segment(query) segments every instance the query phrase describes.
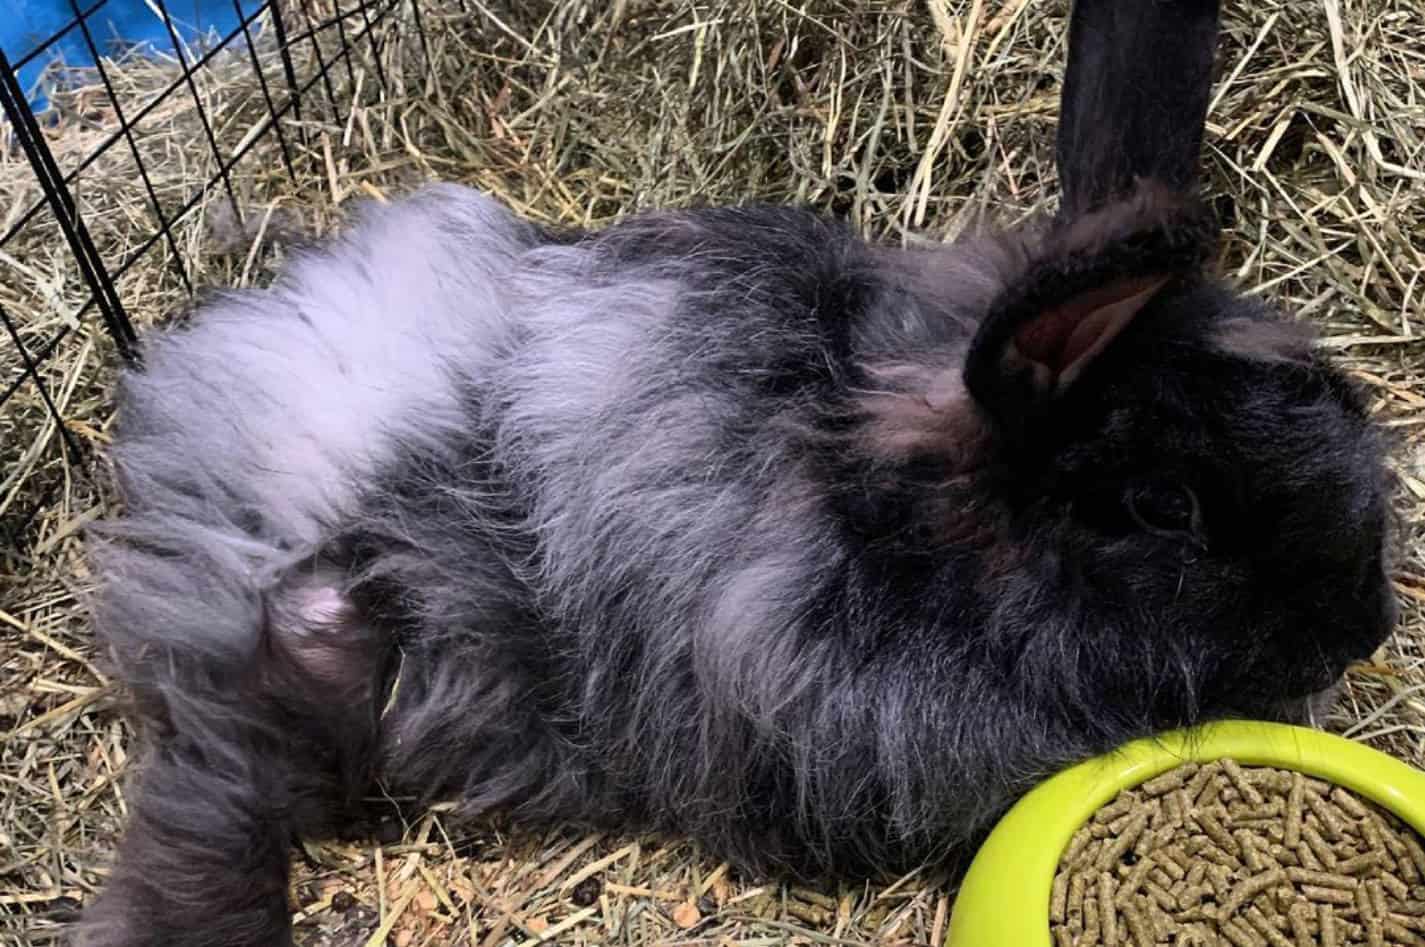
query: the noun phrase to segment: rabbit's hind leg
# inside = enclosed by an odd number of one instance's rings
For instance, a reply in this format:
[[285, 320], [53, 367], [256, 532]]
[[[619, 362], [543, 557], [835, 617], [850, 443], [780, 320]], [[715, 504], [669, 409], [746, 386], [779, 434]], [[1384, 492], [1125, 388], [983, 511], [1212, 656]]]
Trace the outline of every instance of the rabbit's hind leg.
[[[316, 563], [293, 570], [267, 597], [263, 687], [287, 717], [302, 721], [317, 745], [310, 748], [312, 762], [322, 761], [340, 782], [331, 788], [346, 794], [341, 811], [334, 811], [329, 804], [302, 821], [304, 829], [323, 831], [323, 814], [344, 818], [356, 797], [369, 783], [375, 761], [379, 705], [387, 675], [392, 638], [361, 610], [347, 590], [344, 572], [332, 565]], [[321, 795], [325, 804], [330, 793]]]
[[[75, 934], [83, 947], [130, 947], [137, 944], [177, 947], [271, 947], [290, 944], [289, 859], [294, 837], [327, 835], [352, 818], [370, 779], [387, 638], [357, 610], [343, 591], [342, 573], [325, 564], [308, 564], [290, 571], [274, 586], [248, 600], [252, 645], [241, 661], [175, 650], [148, 656], [134, 688], [144, 722], [154, 730], [130, 804], [130, 822], [115, 869], [99, 901], [87, 911]], [[192, 603], [188, 614], [198, 618], [202, 607]]]

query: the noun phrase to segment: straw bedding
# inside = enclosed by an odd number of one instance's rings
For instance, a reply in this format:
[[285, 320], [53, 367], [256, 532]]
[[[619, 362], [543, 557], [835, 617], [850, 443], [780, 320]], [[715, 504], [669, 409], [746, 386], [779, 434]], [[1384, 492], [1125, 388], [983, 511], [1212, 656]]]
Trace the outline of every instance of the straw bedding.
[[[179, 317], [190, 307], [174, 254], [196, 287], [262, 282], [293, 238], [330, 231], [354, 197], [382, 197], [436, 176], [482, 187], [538, 221], [595, 226], [638, 208], [753, 199], [806, 202], [849, 217], [868, 234], [891, 240], [941, 240], [986, 213], [1013, 220], [1052, 199], [1051, 147], [1066, 5], [1056, 0], [621, 0], [431, 1], [422, 5], [430, 69], [403, 8], [402, 37], [381, 45], [385, 95], [367, 47], [306, 94], [302, 116], [281, 123], [293, 160], [290, 176], [274, 135], [249, 138], [266, 111], [245, 52], [217, 55], [195, 83], [223, 153], [252, 144], [230, 175], [236, 215], [223, 185], [210, 190], [118, 279], [118, 292], [140, 327]], [[1207, 144], [1210, 189], [1230, 227], [1224, 269], [1324, 329], [1326, 343], [1368, 387], [1373, 409], [1396, 436], [1401, 555], [1394, 571], [1404, 617], [1393, 643], [1351, 676], [1330, 728], [1425, 765], [1425, 278], [1425, 39], [1413, 0], [1286, 0], [1272, 4], [1228, 4]], [[112, 504], [99, 460], [109, 427], [113, 350], [92, 313], [75, 318], [87, 292], [51, 221], [42, 213], [0, 255], [0, 301], [31, 348], [63, 334], [40, 373], [85, 457], [66, 456], [31, 384], [0, 409], [0, 515], [9, 529], [51, 494], [0, 568], [0, 942], [51, 943], [57, 927], [100, 882], [123, 809], [126, 734], [85, 626], [82, 529]], [[293, 893], [307, 944], [381, 943], [928, 944], [944, 934], [952, 891], [929, 869], [880, 885], [798, 889], [736, 874], [677, 839], [531, 834], [492, 823], [458, 826], [436, 811], [351, 839], [306, 847]], [[80, 176], [79, 205], [100, 254], [115, 268], [154, 230], [152, 207], [127, 142], [109, 149]], [[172, 215], [216, 169], [192, 99], [184, 89], [145, 115], [133, 137], [161, 206]], [[76, 73], [56, 102], [48, 143], [67, 171], [118, 126], [96, 75]], [[129, 55], [107, 65], [128, 114], [175, 79], [174, 63]], [[13, 144], [0, 142], [0, 211], [7, 224], [38, 195], [33, 177]], [[280, 97], [280, 62], [269, 37], [258, 42], [263, 71]], [[0, 344], [6, 382], [21, 370], [9, 341]], [[308, 74], [315, 53], [305, 44], [294, 53], [299, 73]]]

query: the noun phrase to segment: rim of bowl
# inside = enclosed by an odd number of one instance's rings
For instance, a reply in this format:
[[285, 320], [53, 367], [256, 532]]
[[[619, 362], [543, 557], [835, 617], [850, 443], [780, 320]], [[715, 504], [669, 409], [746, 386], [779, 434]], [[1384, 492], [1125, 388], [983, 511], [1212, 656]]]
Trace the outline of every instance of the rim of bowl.
[[1366, 745], [1319, 731], [1290, 725], [1252, 721], [1223, 721], [1140, 740], [1060, 772], [1026, 794], [997, 824], [976, 855], [956, 897], [944, 946], [949, 947], [1051, 947], [1049, 904], [1053, 876], [1065, 848], [1076, 830], [1122, 789], [1132, 787], [1186, 762], [1203, 763], [1229, 757], [1244, 765], [1293, 770], [1339, 785], [1379, 804], [1425, 836], [1425, 772]]

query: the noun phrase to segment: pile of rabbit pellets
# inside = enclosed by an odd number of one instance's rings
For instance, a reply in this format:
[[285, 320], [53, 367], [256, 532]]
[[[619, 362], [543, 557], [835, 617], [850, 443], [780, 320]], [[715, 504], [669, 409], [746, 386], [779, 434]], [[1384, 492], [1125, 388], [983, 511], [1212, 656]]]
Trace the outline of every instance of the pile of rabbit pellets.
[[1226, 760], [1201, 766], [1185, 764], [1120, 795], [1074, 835], [1063, 856], [1052, 887], [1050, 921], [1056, 947], [1147, 947], [1152, 944], [1191, 947], [1425, 946], [1425, 854], [1419, 837], [1390, 814], [1330, 784], [1277, 769], [1248, 767]]

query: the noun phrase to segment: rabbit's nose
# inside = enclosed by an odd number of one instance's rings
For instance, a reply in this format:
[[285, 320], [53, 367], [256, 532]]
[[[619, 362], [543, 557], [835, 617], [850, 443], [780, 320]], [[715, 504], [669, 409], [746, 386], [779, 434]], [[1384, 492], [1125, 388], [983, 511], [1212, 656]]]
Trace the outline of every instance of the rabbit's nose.
[[1348, 613], [1349, 627], [1336, 629], [1331, 633], [1338, 637], [1331, 651], [1339, 660], [1343, 668], [1352, 663], [1368, 659], [1390, 636], [1398, 621], [1399, 607], [1391, 584], [1388, 579], [1378, 577], [1373, 587], [1361, 594], [1356, 609]]
[[1350, 660], [1360, 660], [1366, 658], [1389, 637], [1399, 619], [1399, 607], [1388, 571], [1385, 567], [1382, 554], [1378, 549], [1364, 564], [1354, 593], [1361, 622], [1359, 629], [1342, 629], [1350, 634], [1349, 641], [1351, 648]]
[[1399, 620], [1399, 605], [1392, 583], [1388, 577], [1379, 584], [1377, 592], [1379, 603], [1378, 609], [1380, 617], [1378, 638], [1371, 650], [1386, 641], [1394, 630]]

